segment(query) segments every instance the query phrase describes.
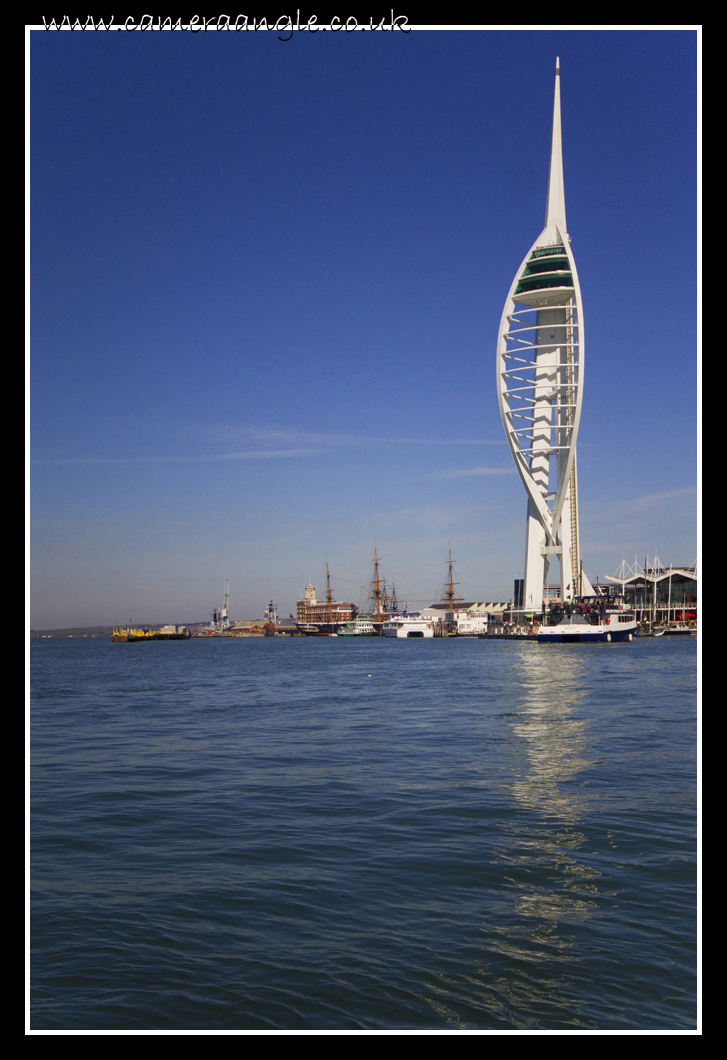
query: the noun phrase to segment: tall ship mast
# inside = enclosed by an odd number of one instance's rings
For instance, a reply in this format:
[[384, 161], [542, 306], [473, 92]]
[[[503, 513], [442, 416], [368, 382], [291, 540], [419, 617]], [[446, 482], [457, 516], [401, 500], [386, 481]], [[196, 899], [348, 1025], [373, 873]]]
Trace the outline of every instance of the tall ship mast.
[[326, 597], [328, 604], [328, 616], [329, 624], [333, 625], [332, 602], [332, 594], [330, 584], [330, 576], [328, 564], [326, 559], [327, 592]]
[[373, 598], [375, 602], [375, 620], [379, 623], [383, 622], [382, 600], [385, 608], [385, 590], [382, 586], [379, 571], [379, 564], [376, 545], [375, 543], [374, 572], [374, 576], [371, 588], [368, 590], [370, 599]]
[[449, 559], [448, 564], [449, 576], [447, 588], [444, 594], [441, 594], [443, 599], [448, 600], [450, 615], [453, 615], [453, 603], [463, 599], [456, 596], [454, 592], [454, 586], [458, 584], [453, 582], [453, 563], [451, 553], [451, 545], [449, 548]]
[[497, 344], [497, 382], [500, 413], [511, 453], [528, 496], [523, 603], [525, 611], [540, 611], [543, 605], [543, 591], [551, 560], [560, 560], [561, 601], [594, 592], [583, 571], [579, 552], [576, 447], [583, 396], [584, 337], [582, 302], [578, 277], [566, 225], [561, 134], [560, 75], [558, 59], [556, 69], [549, 182], [544, 228], [518, 269], [503, 309]]

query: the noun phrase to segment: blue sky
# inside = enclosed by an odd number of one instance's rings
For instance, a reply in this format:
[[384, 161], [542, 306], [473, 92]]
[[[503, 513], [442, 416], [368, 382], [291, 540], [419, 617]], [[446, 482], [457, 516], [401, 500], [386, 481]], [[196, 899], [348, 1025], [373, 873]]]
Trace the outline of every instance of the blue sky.
[[450, 540], [463, 596], [508, 600], [524, 559], [526, 498], [505, 442], [495, 391], [496, 331], [512, 277], [544, 222], [555, 56], [561, 56], [565, 201], [584, 302], [586, 353], [583, 411], [578, 446], [583, 565], [593, 580], [656, 551], [664, 563], [689, 563], [696, 557], [697, 35], [691, 31], [523, 31], [300, 34], [283, 43], [272, 34], [31, 33], [31, 626], [38, 628], [137, 621], [194, 621], [208, 616], [230, 578], [232, 617], [255, 617], [272, 596], [287, 615], [309, 579], [322, 591], [328, 559], [336, 598], [358, 601], [370, 573], [375, 538], [386, 576], [411, 603], [431, 602], [441, 585]]

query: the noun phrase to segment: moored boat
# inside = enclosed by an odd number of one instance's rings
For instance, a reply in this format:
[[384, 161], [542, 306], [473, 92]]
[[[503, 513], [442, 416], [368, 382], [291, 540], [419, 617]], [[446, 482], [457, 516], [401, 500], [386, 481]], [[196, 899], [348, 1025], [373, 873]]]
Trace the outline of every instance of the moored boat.
[[622, 607], [618, 597], [605, 597], [582, 597], [566, 605], [564, 609], [555, 610], [544, 616], [546, 622], [539, 628], [537, 636], [538, 643], [630, 642], [637, 633], [637, 623], [635, 611]]
[[338, 629], [338, 636], [371, 636], [375, 635], [374, 622], [372, 616], [364, 615], [358, 615], [353, 621], [349, 621], [343, 626]]
[[667, 628], [663, 626], [650, 625], [648, 622], [639, 628], [638, 636], [646, 638], [655, 637], [659, 637], [663, 636]]
[[663, 631], [664, 635], [678, 635], [697, 636], [697, 630], [696, 625], [692, 625], [684, 622], [672, 622]]
[[433, 622], [423, 618], [420, 612], [400, 612], [390, 614], [388, 620], [382, 624], [382, 632], [385, 637], [412, 638], [434, 637]]
[[186, 640], [191, 638], [191, 634], [185, 625], [167, 625], [158, 630], [147, 628], [113, 628], [112, 642], [131, 642], [159, 640]]
[[315, 636], [319, 637], [326, 636], [337, 636], [337, 628], [335, 625], [306, 623], [297, 623], [297, 629], [299, 633], [305, 636]]

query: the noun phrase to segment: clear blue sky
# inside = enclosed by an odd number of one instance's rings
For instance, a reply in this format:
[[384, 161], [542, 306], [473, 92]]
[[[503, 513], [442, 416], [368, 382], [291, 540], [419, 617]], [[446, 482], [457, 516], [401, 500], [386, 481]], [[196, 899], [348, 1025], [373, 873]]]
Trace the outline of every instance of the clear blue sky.
[[441, 585], [449, 540], [466, 597], [508, 600], [524, 559], [526, 498], [505, 442], [495, 392], [495, 332], [515, 269], [544, 224], [555, 57], [561, 60], [566, 206], [584, 302], [586, 346], [584, 405], [578, 447], [583, 566], [592, 578], [612, 573], [625, 555], [686, 564], [696, 557], [696, 236], [697, 36], [691, 31], [409, 32], [298, 35], [283, 43], [272, 34], [31, 33], [31, 371], [32, 627], [39, 628], [134, 621], [193, 621], [208, 616], [230, 578], [232, 617], [254, 617], [272, 596], [287, 616], [309, 578], [322, 591], [327, 556], [336, 598], [357, 600], [369, 575], [375, 537], [387, 577], [410, 602], [430, 602]]

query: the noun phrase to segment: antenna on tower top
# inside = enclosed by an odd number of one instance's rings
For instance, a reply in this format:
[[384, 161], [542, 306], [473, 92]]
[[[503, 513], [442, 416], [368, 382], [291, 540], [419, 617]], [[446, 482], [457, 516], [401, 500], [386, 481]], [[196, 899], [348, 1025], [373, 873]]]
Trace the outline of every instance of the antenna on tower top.
[[545, 228], [552, 228], [555, 234], [555, 226], [559, 225], [564, 233], [567, 231], [566, 225], [563, 172], [561, 122], [559, 58], [556, 58], [556, 73], [554, 97], [552, 135], [550, 168], [546, 211]]

